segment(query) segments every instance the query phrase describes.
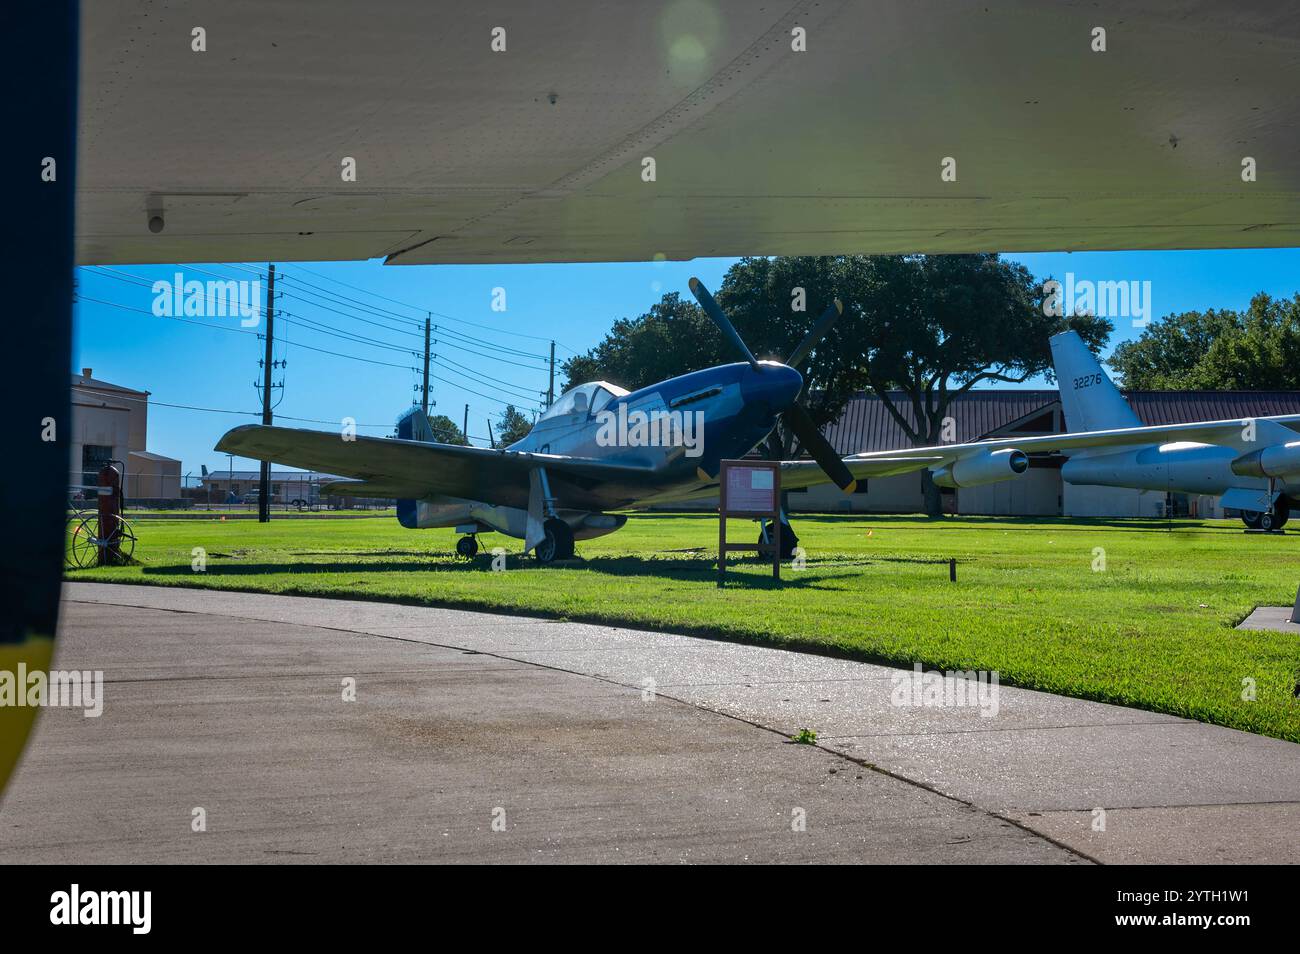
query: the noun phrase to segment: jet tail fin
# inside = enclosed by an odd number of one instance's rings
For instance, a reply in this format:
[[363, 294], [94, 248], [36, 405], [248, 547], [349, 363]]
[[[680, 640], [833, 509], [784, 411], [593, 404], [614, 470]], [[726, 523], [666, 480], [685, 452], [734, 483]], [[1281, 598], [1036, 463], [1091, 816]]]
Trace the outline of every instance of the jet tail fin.
[[1058, 380], [1066, 427], [1071, 432], [1085, 432], [1143, 426], [1142, 422], [1108, 376], [1077, 332], [1071, 330], [1052, 336], [1050, 342], [1055, 373]]

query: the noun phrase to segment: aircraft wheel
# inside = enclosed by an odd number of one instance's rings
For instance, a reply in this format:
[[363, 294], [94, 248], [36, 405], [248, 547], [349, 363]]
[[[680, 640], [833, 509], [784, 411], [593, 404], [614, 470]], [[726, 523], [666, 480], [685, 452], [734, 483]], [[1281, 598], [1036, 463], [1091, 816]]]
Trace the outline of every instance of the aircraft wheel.
[[1274, 519], [1273, 529], [1280, 529], [1284, 527], [1289, 519], [1292, 506], [1292, 500], [1288, 497], [1282, 494], [1276, 501], [1272, 512]]
[[574, 540], [572, 531], [565, 522], [553, 517], [544, 524], [545, 537], [536, 547], [534, 551], [537, 561], [544, 565], [557, 560], [570, 559], [574, 553]]
[[[787, 522], [783, 522], [781, 528], [781, 550], [780, 557], [782, 561], [788, 561], [793, 558], [799, 540], [791, 525]], [[764, 523], [757, 542], [760, 544], [769, 543], [770, 539], [768, 535], [767, 524]]]
[[471, 559], [476, 556], [479, 548], [475, 535], [467, 535], [458, 540], [456, 546], [456, 551], [459, 556], [467, 559]]
[[1276, 528], [1277, 522], [1273, 511], [1266, 511], [1258, 515], [1258, 521], [1257, 525], [1260, 530], [1266, 531], [1270, 531]]
[[1241, 514], [1241, 519], [1246, 526], [1251, 529], [1259, 529], [1261, 514], [1258, 512], [1244, 511]]

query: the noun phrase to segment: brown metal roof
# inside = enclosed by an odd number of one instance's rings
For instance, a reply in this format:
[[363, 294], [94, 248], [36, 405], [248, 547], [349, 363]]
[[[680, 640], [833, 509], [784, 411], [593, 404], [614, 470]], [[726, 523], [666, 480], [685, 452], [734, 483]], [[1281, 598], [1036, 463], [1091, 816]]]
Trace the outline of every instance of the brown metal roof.
[[1137, 391], [1124, 393], [1144, 425], [1169, 424], [1190, 421], [1215, 421], [1300, 413], [1300, 392], [1294, 391]]
[[[1050, 409], [1060, 399], [1057, 390], [1008, 390], [967, 391], [953, 400], [949, 412], [955, 422], [954, 442], [974, 441], [1025, 417]], [[874, 394], [861, 393], [850, 400], [840, 420], [824, 428], [825, 436], [840, 455], [910, 447], [913, 442], [888, 412], [883, 401]], [[900, 392], [893, 392], [890, 399], [909, 422], [915, 422], [907, 397]]]
[[[1141, 421], [1147, 425], [1234, 419], [1300, 413], [1300, 391], [1137, 391], [1124, 393]], [[991, 389], [967, 392], [954, 398], [949, 411], [955, 422], [954, 442], [981, 440], [1012, 424], [1059, 407], [1058, 390]], [[912, 442], [887, 411], [883, 401], [874, 394], [860, 393], [849, 402], [839, 420], [822, 431], [840, 455], [910, 447]], [[905, 419], [914, 421], [908, 401], [900, 391], [890, 395]]]

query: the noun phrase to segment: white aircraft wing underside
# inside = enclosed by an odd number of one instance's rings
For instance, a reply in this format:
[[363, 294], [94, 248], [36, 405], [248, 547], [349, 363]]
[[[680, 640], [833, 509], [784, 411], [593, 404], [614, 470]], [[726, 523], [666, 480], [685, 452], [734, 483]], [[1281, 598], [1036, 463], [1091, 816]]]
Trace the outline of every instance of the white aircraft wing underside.
[[[1283, 246], [1300, 244], [1300, 7], [1281, 3], [1174, 0], [1075, 2], [900, 0], [895, 2], [688, 0], [660, 3], [489, 1], [468, 5], [402, 0], [368, 4], [321, 0], [306, 5], [227, 0], [170, 6], [137, 0], [83, 2], [77, 241], [79, 263], [387, 258], [397, 264], [680, 259], [709, 255]], [[940, 180], [945, 157], [956, 160], [956, 182]], [[1092, 51], [1095, 27], [1106, 29], [1106, 52]], [[1255, 160], [1256, 182], [1241, 180], [1246, 157]], [[792, 50], [796, 27], [806, 32], [806, 53]], [[496, 27], [504, 28], [505, 52], [491, 50]], [[204, 29], [205, 52], [192, 50], [194, 28]], [[341, 177], [347, 159], [355, 160], [355, 182]], [[646, 158], [654, 159], [654, 182], [643, 178]]]

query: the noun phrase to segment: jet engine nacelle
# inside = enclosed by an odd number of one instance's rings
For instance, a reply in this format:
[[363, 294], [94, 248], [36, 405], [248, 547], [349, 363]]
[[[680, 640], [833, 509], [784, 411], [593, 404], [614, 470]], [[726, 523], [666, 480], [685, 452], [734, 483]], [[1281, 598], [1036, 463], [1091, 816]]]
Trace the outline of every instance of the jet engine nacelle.
[[968, 456], [933, 471], [933, 478], [936, 485], [950, 488], [967, 487], [996, 482], [1022, 476], [1029, 467], [1028, 455], [1017, 449], [1001, 449]]
[[1233, 473], [1239, 476], [1258, 477], [1278, 477], [1300, 473], [1300, 441], [1283, 444], [1271, 445], [1260, 450], [1251, 452], [1233, 460], [1231, 466]]

